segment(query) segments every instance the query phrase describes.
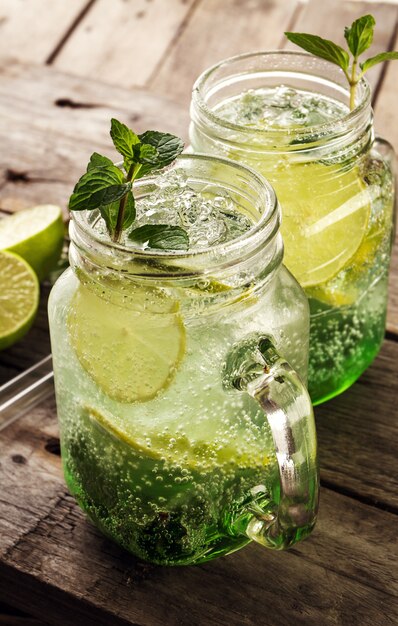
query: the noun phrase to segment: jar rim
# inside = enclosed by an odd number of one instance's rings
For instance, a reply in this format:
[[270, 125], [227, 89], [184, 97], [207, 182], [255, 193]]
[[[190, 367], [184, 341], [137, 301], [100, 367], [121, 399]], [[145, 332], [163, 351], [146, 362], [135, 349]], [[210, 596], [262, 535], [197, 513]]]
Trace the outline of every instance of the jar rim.
[[[222, 60], [211, 66], [201, 73], [194, 83], [192, 91], [192, 102], [209, 122], [216, 126], [246, 134], [254, 134], [265, 137], [273, 136], [280, 137], [291, 131], [296, 135], [306, 135], [314, 131], [325, 138], [329, 135], [336, 136], [336, 123], [344, 127], [354, 125], [370, 105], [371, 93], [370, 84], [364, 76], [357, 84], [362, 90], [360, 101], [354, 109], [331, 121], [305, 126], [284, 127], [265, 129], [254, 127], [249, 128], [242, 124], [237, 124], [224, 119], [208, 106], [203, 95], [203, 90], [210, 78], [219, 70], [243, 61], [258, 58], [266, 59], [273, 57], [299, 58], [318, 62], [325, 67], [338, 72], [344, 77], [344, 71], [329, 61], [320, 58], [306, 52], [286, 50], [275, 50], [263, 51], [259, 50], [232, 56]], [[300, 71], [290, 70], [289, 71], [297, 75], [318, 77], [330, 84], [339, 85], [334, 79], [308, 72], [304, 66]], [[282, 73], [289, 70], [280, 68], [275, 69], [271, 66], [265, 67], [260, 71], [270, 71]], [[343, 89], [348, 94], [348, 88]], [[253, 74], [256, 70], [250, 69]], [[343, 90], [342, 84], [338, 86]]]
[[[265, 245], [274, 239], [279, 230], [280, 222], [280, 208], [273, 188], [266, 178], [251, 168], [230, 159], [200, 153], [190, 154], [186, 153], [178, 156], [176, 160], [168, 167], [136, 181], [133, 186], [137, 189], [151, 185], [161, 171], [166, 171], [176, 168], [178, 164], [190, 162], [216, 164], [233, 170], [237, 181], [241, 180], [236, 186], [236, 191], [241, 192], [242, 175], [246, 177], [253, 185], [261, 203], [264, 208], [259, 220], [253, 224], [251, 228], [241, 235], [226, 242], [207, 247], [183, 251], [178, 250], [144, 249], [132, 246], [128, 246], [105, 239], [98, 234], [89, 222], [89, 215], [93, 211], [77, 211], [73, 212], [70, 225], [71, 231], [71, 238], [74, 242], [79, 241], [83, 247], [91, 247], [90, 242], [109, 259], [111, 255], [128, 257], [143, 261], [150, 259], [158, 261], [184, 260], [189, 259], [202, 259], [209, 256], [214, 257], [221, 253], [224, 259], [231, 257], [237, 258], [243, 249], [257, 248]], [[217, 185], [217, 181], [210, 178], [206, 181]]]

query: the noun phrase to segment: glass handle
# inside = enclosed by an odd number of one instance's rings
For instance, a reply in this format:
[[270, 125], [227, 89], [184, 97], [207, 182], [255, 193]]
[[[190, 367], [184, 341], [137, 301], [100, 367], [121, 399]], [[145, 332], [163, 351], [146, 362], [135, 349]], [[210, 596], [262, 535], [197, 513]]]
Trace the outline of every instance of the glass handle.
[[315, 424], [311, 402], [307, 391], [298, 375], [276, 350], [271, 337], [255, 335], [236, 345], [229, 354], [226, 362], [224, 381], [226, 386], [250, 394], [260, 405], [268, 422], [273, 437], [279, 473], [279, 483], [271, 496], [269, 490], [260, 485], [254, 488], [235, 522], [235, 529], [244, 532], [251, 539], [269, 548], [280, 549], [289, 547], [310, 533], [316, 521], [319, 493], [319, 476]]

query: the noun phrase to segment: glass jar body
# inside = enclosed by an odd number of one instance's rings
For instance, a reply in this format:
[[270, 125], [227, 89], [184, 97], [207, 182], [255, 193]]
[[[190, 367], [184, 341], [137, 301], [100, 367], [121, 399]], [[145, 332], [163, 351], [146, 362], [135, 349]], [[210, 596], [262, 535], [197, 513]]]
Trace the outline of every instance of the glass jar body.
[[[111, 319], [116, 333], [126, 325], [126, 309], [122, 310], [119, 304], [103, 298], [95, 285], [86, 280], [83, 286], [70, 268], [57, 282], [51, 294], [49, 310], [58, 411], [64, 469], [68, 487], [81, 506], [100, 529], [123, 547], [146, 560], [166, 564], [185, 564], [203, 561], [234, 551], [250, 541], [246, 536], [235, 534], [232, 525], [234, 511], [256, 485], [264, 483], [274, 499], [278, 476], [272, 437], [261, 417], [257, 403], [248, 396], [226, 391], [223, 386], [223, 372], [226, 356], [231, 347], [253, 333], [271, 336], [281, 353], [286, 356], [302, 375], [306, 376], [308, 341], [308, 312], [304, 294], [285, 268], [281, 268], [262, 292], [212, 315], [182, 316], [184, 328], [184, 352], [172, 380], [151, 399], [144, 401], [122, 402], [105, 392], [82, 364], [71, 336], [71, 320], [76, 310], [77, 294], [89, 289], [93, 308], [102, 316], [104, 309]], [[85, 350], [102, 363], [104, 352], [108, 352], [110, 360], [115, 359], [114, 347], [103, 337], [98, 348], [90, 346], [93, 337], [87, 332]], [[156, 327], [164, 325], [165, 333], [170, 325], [170, 314], [157, 313]], [[131, 362], [131, 377], [147, 376]], [[131, 310], [132, 325], [137, 312]]]
[[190, 137], [193, 150], [229, 157], [252, 167], [268, 178], [275, 189], [282, 208], [282, 232], [286, 249], [285, 262], [304, 288], [309, 299], [311, 313], [309, 387], [312, 400], [316, 404], [335, 396], [351, 385], [370, 364], [378, 352], [384, 336], [387, 300], [387, 284], [392, 242], [394, 194], [393, 151], [387, 142], [374, 138], [368, 86], [365, 82], [360, 86], [357, 109], [335, 123], [295, 128], [262, 130], [227, 123], [218, 116], [217, 110], [223, 102], [236, 98], [242, 92], [280, 85], [307, 90], [344, 103], [348, 98], [341, 71], [326, 62], [303, 54], [285, 53], [258, 53], [229, 60], [203, 74], [195, 85], [191, 111]]

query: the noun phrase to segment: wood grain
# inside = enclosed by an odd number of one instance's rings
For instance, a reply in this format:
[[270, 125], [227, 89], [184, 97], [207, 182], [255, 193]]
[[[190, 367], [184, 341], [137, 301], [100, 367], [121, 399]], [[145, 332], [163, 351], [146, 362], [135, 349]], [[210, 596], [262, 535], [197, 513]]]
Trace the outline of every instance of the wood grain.
[[42, 619], [38, 620], [31, 617], [19, 610], [4, 604], [5, 603], [0, 602], [0, 626], [49, 626]]
[[[370, 13], [375, 17], [376, 23], [373, 42], [369, 54], [365, 52], [364, 59], [390, 49], [394, 38], [398, 15], [398, 9], [396, 5], [372, 2], [347, 0], [308, 0], [291, 30], [299, 32], [306, 32], [319, 35], [332, 40], [345, 48], [348, 48], [344, 38], [344, 28], [351, 25], [353, 21], [362, 15]], [[383, 67], [381, 63], [370, 70], [366, 75], [373, 89], [376, 89], [383, 73]], [[284, 48], [295, 50], [300, 50], [296, 45], [284, 40]]]
[[189, 115], [186, 109], [164, 98], [139, 90], [134, 91], [110, 86], [97, 81], [85, 80], [59, 72], [48, 66], [21, 65], [14, 63], [0, 66], [0, 144], [2, 148], [0, 155], [0, 209], [10, 210], [41, 202], [60, 204], [64, 209], [75, 182], [84, 170], [92, 151], [97, 150], [115, 159], [119, 158], [113, 148], [109, 136], [110, 120], [113, 115], [139, 132], [152, 128], [174, 133], [186, 139]]
[[0, 59], [11, 55], [17, 60], [44, 63], [62, 38], [68, 31], [88, 4], [90, 0], [51, 0], [51, 2], [43, 0], [1, 0], [0, 7]]
[[257, 49], [273, 49], [279, 47], [285, 30], [288, 26], [299, 4], [295, 0], [225, 0], [202, 0], [192, 14], [189, 22], [176, 41], [174, 47], [147, 85], [156, 92], [166, 94], [177, 102], [189, 105], [193, 83], [200, 73], [210, 66], [230, 56]]
[[398, 342], [386, 340], [380, 353], [372, 365], [352, 387], [339, 397], [316, 408], [315, 411], [320, 451], [321, 477], [325, 482], [364, 500], [398, 511], [398, 495], [397, 491], [398, 477], [397, 455], [398, 445], [398, 379], [397, 374], [398, 352]]
[[312, 538], [287, 553], [271, 553], [254, 544], [233, 555], [205, 565], [187, 568], [161, 568], [139, 562], [106, 539], [89, 523], [68, 494], [63, 482], [59, 457], [48, 451], [48, 442], [58, 433], [51, 402], [37, 409], [5, 431], [0, 438], [1, 480], [3, 487], [0, 504], [0, 599], [39, 616], [45, 614], [49, 623], [71, 625], [181, 625], [237, 625], [261, 624], [273, 626], [297, 624], [364, 626], [379, 623], [381, 605], [385, 625], [393, 625], [398, 617], [397, 563], [393, 555], [396, 544], [396, 516], [323, 489], [319, 523]]
[[[382, 89], [378, 95], [375, 107], [375, 115], [376, 129], [378, 133], [392, 144], [397, 154], [398, 152], [398, 125], [396, 121], [397, 107], [397, 92], [398, 70], [398, 61], [385, 63], [385, 74]], [[398, 50], [398, 36], [394, 42], [393, 49]]]
[[127, 87], [144, 85], [167, 51], [196, 0], [116, 0], [98, 0], [80, 23], [55, 60], [55, 65], [59, 69], [83, 76], [104, 80], [109, 84]]

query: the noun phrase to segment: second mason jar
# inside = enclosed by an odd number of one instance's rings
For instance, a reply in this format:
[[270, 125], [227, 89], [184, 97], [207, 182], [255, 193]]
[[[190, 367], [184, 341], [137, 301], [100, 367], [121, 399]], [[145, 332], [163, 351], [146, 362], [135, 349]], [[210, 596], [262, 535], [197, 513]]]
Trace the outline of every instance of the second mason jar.
[[190, 139], [194, 151], [223, 155], [250, 165], [266, 176], [274, 186], [282, 207], [282, 232], [285, 244], [285, 263], [304, 288], [309, 299], [311, 314], [309, 388], [313, 403], [319, 403], [342, 392], [360, 376], [378, 352], [384, 336], [387, 299], [387, 286], [393, 229], [394, 188], [392, 167], [393, 151], [388, 143], [374, 137], [369, 83], [363, 79], [359, 82], [355, 110], [348, 111], [349, 95], [343, 72], [335, 65], [304, 53], [271, 52], [246, 54], [226, 60], [204, 72], [195, 83], [192, 97]]

